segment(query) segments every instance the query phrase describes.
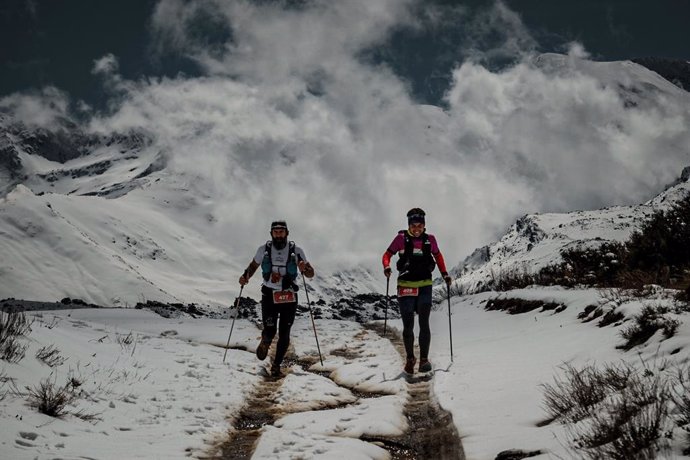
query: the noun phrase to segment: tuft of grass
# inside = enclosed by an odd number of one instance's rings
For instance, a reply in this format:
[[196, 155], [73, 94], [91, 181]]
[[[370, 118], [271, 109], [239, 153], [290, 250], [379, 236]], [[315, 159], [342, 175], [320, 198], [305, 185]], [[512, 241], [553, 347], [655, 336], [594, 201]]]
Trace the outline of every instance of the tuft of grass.
[[529, 312], [541, 307], [541, 311], [553, 310], [557, 313], [564, 310], [565, 306], [552, 302], [547, 302], [540, 300], [529, 300], [517, 298], [496, 298], [487, 300], [484, 308], [488, 311], [505, 311], [510, 314], [519, 314]]
[[0, 401], [1, 401], [6, 397], [9, 392], [5, 390], [5, 386], [9, 380], [6, 373], [4, 369], [3, 369], [1, 370], [0, 371]]
[[625, 328], [620, 332], [621, 337], [626, 340], [625, 344], [616, 347], [627, 351], [636, 346], [644, 343], [648, 340], [659, 330], [663, 330], [664, 337], [669, 338], [675, 335], [680, 324], [680, 321], [664, 316], [671, 311], [668, 307], [655, 307], [647, 305], [643, 308], [641, 312], [633, 317], [633, 323]]
[[28, 320], [23, 312], [8, 312], [0, 311], [0, 359], [13, 363], [19, 362], [25, 355], [27, 345], [23, 343], [20, 339], [28, 334], [31, 330], [31, 326], [32, 322]]
[[36, 352], [36, 358], [51, 367], [56, 367], [61, 365], [68, 359], [60, 355], [60, 351], [53, 345], [49, 345], [41, 348]]
[[560, 420], [568, 425], [567, 431], [570, 435], [570, 448], [577, 452], [577, 458], [603, 459], [654, 459], [668, 450], [669, 446], [668, 440], [672, 435], [670, 415], [671, 397], [668, 375], [661, 368], [639, 370], [630, 364], [623, 363], [619, 365], [609, 365], [599, 368], [590, 365], [580, 369], [568, 364], [564, 365], [564, 375], [552, 384], [544, 384], [544, 408], [553, 420]]
[[74, 390], [74, 388], [69, 381], [63, 386], [58, 386], [55, 382], [51, 382], [50, 379], [43, 379], [36, 387], [26, 387], [29, 405], [35, 408], [40, 412], [49, 416], [58, 418], [64, 416], [67, 412], [67, 406], [73, 403], [78, 397]]
[[131, 331], [129, 334], [125, 335], [120, 334], [116, 334], [116, 339], [117, 341], [124, 351], [129, 351], [131, 347], [131, 354], [129, 355], [133, 355], [136, 349], [137, 340], [138, 336], [133, 335]]

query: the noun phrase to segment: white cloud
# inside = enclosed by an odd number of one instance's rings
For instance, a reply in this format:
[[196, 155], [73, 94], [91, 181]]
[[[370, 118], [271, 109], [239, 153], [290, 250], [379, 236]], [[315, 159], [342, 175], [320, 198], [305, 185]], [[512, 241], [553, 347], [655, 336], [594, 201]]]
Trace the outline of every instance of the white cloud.
[[92, 71], [93, 74], [110, 75], [117, 73], [119, 70], [119, 63], [117, 59], [113, 54], [109, 53], [98, 59], [94, 61], [94, 65]]
[[[287, 218], [294, 236], [320, 264], [364, 261], [374, 266], [397, 230], [405, 225], [405, 212], [416, 205], [428, 210], [428, 229], [437, 235], [449, 263], [454, 264], [480, 244], [486, 244], [508, 227], [514, 218], [528, 212], [585, 208], [642, 201], [670, 181], [687, 161], [688, 126], [687, 94], [655, 92], [645, 85], [640, 93], [624, 90], [614, 78], [627, 84], [652, 83], [650, 73], [624, 65], [598, 66], [581, 59], [587, 52], [579, 45], [572, 45], [568, 56], [532, 59], [536, 45], [517, 15], [500, 2], [466, 26], [475, 28], [474, 60], [454, 69], [454, 81], [446, 96], [447, 110], [414, 103], [404, 83], [385, 66], [374, 66], [357, 59], [362, 50], [384, 42], [396, 27], [421, 26], [409, 12], [423, 7], [422, 1], [311, 1], [286, 10], [281, 3], [254, 4], [244, 1], [187, 2], [166, 0], [159, 3], [152, 21], [162, 47], [173, 46], [199, 61], [206, 70], [206, 77], [120, 81], [121, 103], [113, 115], [93, 120], [94, 130], [147, 129], [169, 157], [171, 169], [185, 173], [194, 187], [202, 188], [216, 203], [217, 234], [246, 259], [267, 235], [268, 223], [276, 217]], [[189, 26], [203, 11], [227, 26], [230, 38], [221, 51], [208, 52]], [[501, 29], [503, 36], [502, 46], [489, 48], [487, 57], [512, 55], [523, 61], [501, 72], [492, 72], [479, 65], [483, 32]], [[118, 79], [115, 57], [105, 56], [94, 68]], [[625, 97], [632, 97], [636, 106], [626, 108]]]
[[69, 99], [66, 93], [52, 86], [48, 86], [38, 91], [34, 91], [26, 93], [16, 93], [6, 96], [0, 98], [0, 111], [12, 113], [13, 118], [29, 126], [48, 128], [55, 124], [59, 119], [69, 119], [68, 111], [69, 103]]

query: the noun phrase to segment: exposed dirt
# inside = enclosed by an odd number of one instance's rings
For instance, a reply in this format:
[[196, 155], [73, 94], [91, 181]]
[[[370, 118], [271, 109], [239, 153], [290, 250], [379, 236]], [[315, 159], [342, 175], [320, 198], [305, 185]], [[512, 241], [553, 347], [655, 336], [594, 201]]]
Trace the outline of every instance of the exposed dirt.
[[[409, 459], [457, 459], [464, 460], [465, 456], [460, 439], [450, 414], [439, 406], [433, 392], [432, 373], [407, 377], [409, 398], [404, 411], [408, 421], [409, 429], [404, 435], [397, 437], [361, 437], [363, 441], [370, 442], [386, 449], [394, 460]], [[262, 427], [273, 423], [284, 414], [276, 410], [277, 404], [275, 399], [283, 379], [270, 377], [267, 373], [252, 394], [235, 422], [235, 429], [227, 440], [222, 443], [209, 458], [224, 459], [247, 459], [251, 457], [261, 433]], [[289, 350], [283, 366], [300, 366], [306, 370], [318, 359], [313, 357], [297, 358], [294, 354], [293, 350]], [[404, 357], [405, 353], [401, 337], [397, 331], [388, 328], [386, 336], [393, 343], [400, 354]], [[333, 351], [333, 355], [354, 357], [353, 351], [341, 349]], [[382, 395], [358, 392], [354, 394], [360, 399], [380, 396]], [[383, 327], [376, 325], [366, 325], [368, 329], [382, 335]], [[329, 378], [329, 372], [314, 372], [324, 377]], [[273, 355], [274, 346], [271, 349]]]
[[[464, 460], [465, 456], [460, 437], [453, 422], [451, 414], [440, 407], [436, 398], [433, 393], [433, 374], [417, 374], [407, 377], [409, 398], [405, 408], [405, 414], [408, 420], [409, 429], [402, 437], [381, 439], [384, 443], [383, 447], [389, 450], [393, 459], [455, 459]], [[390, 340], [404, 359], [406, 355], [401, 337], [398, 331], [387, 328], [385, 337]], [[383, 336], [383, 325], [366, 324], [367, 328]]]

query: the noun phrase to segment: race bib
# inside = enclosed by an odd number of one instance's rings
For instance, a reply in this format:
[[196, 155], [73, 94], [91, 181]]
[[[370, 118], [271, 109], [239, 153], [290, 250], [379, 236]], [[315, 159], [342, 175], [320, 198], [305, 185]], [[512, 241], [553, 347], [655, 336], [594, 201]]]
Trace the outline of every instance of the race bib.
[[398, 297], [414, 296], [418, 296], [418, 288], [416, 287], [398, 287]]
[[295, 293], [292, 291], [286, 290], [288, 291], [273, 291], [273, 300], [274, 304], [294, 303], [296, 301], [295, 297]]

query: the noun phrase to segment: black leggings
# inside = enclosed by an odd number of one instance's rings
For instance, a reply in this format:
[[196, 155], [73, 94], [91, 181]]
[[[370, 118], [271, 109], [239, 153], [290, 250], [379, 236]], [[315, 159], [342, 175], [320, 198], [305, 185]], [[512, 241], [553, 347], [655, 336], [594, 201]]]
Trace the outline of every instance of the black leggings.
[[420, 358], [427, 360], [430, 346], [431, 334], [429, 322], [432, 300], [432, 285], [419, 287], [417, 296], [398, 296], [399, 309], [403, 324], [403, 340], [408, 359], [414, 356], [414, 317], [416, 312], [419, 318], [419, 338]]
[[[429, 324], [429, 320], [431, 309], [431, 305], [418, 305], [417, 307], [419, 326], [419, 337], [420, 359], [427, 359], [430, 347], [431, 333]], [[414, 317], [415, 313], [413, 309], [412, 311], [405, 311], [401, 312], [403, 324], [403, 340], [407, 356], [409, 358], [414, 356]]]
[[262, 287], [262, 320], [263, 326], [262, 337], [262, 341], [270, 344], [278, 331], [278, 339], [275, 357], [273, 364], [279, 366], [282, 362], [290, 343], [290, 333], [296, 314], [297, 302], [281, 304], [274, 304], [272, 296], [273, 292], [270, 288]]

